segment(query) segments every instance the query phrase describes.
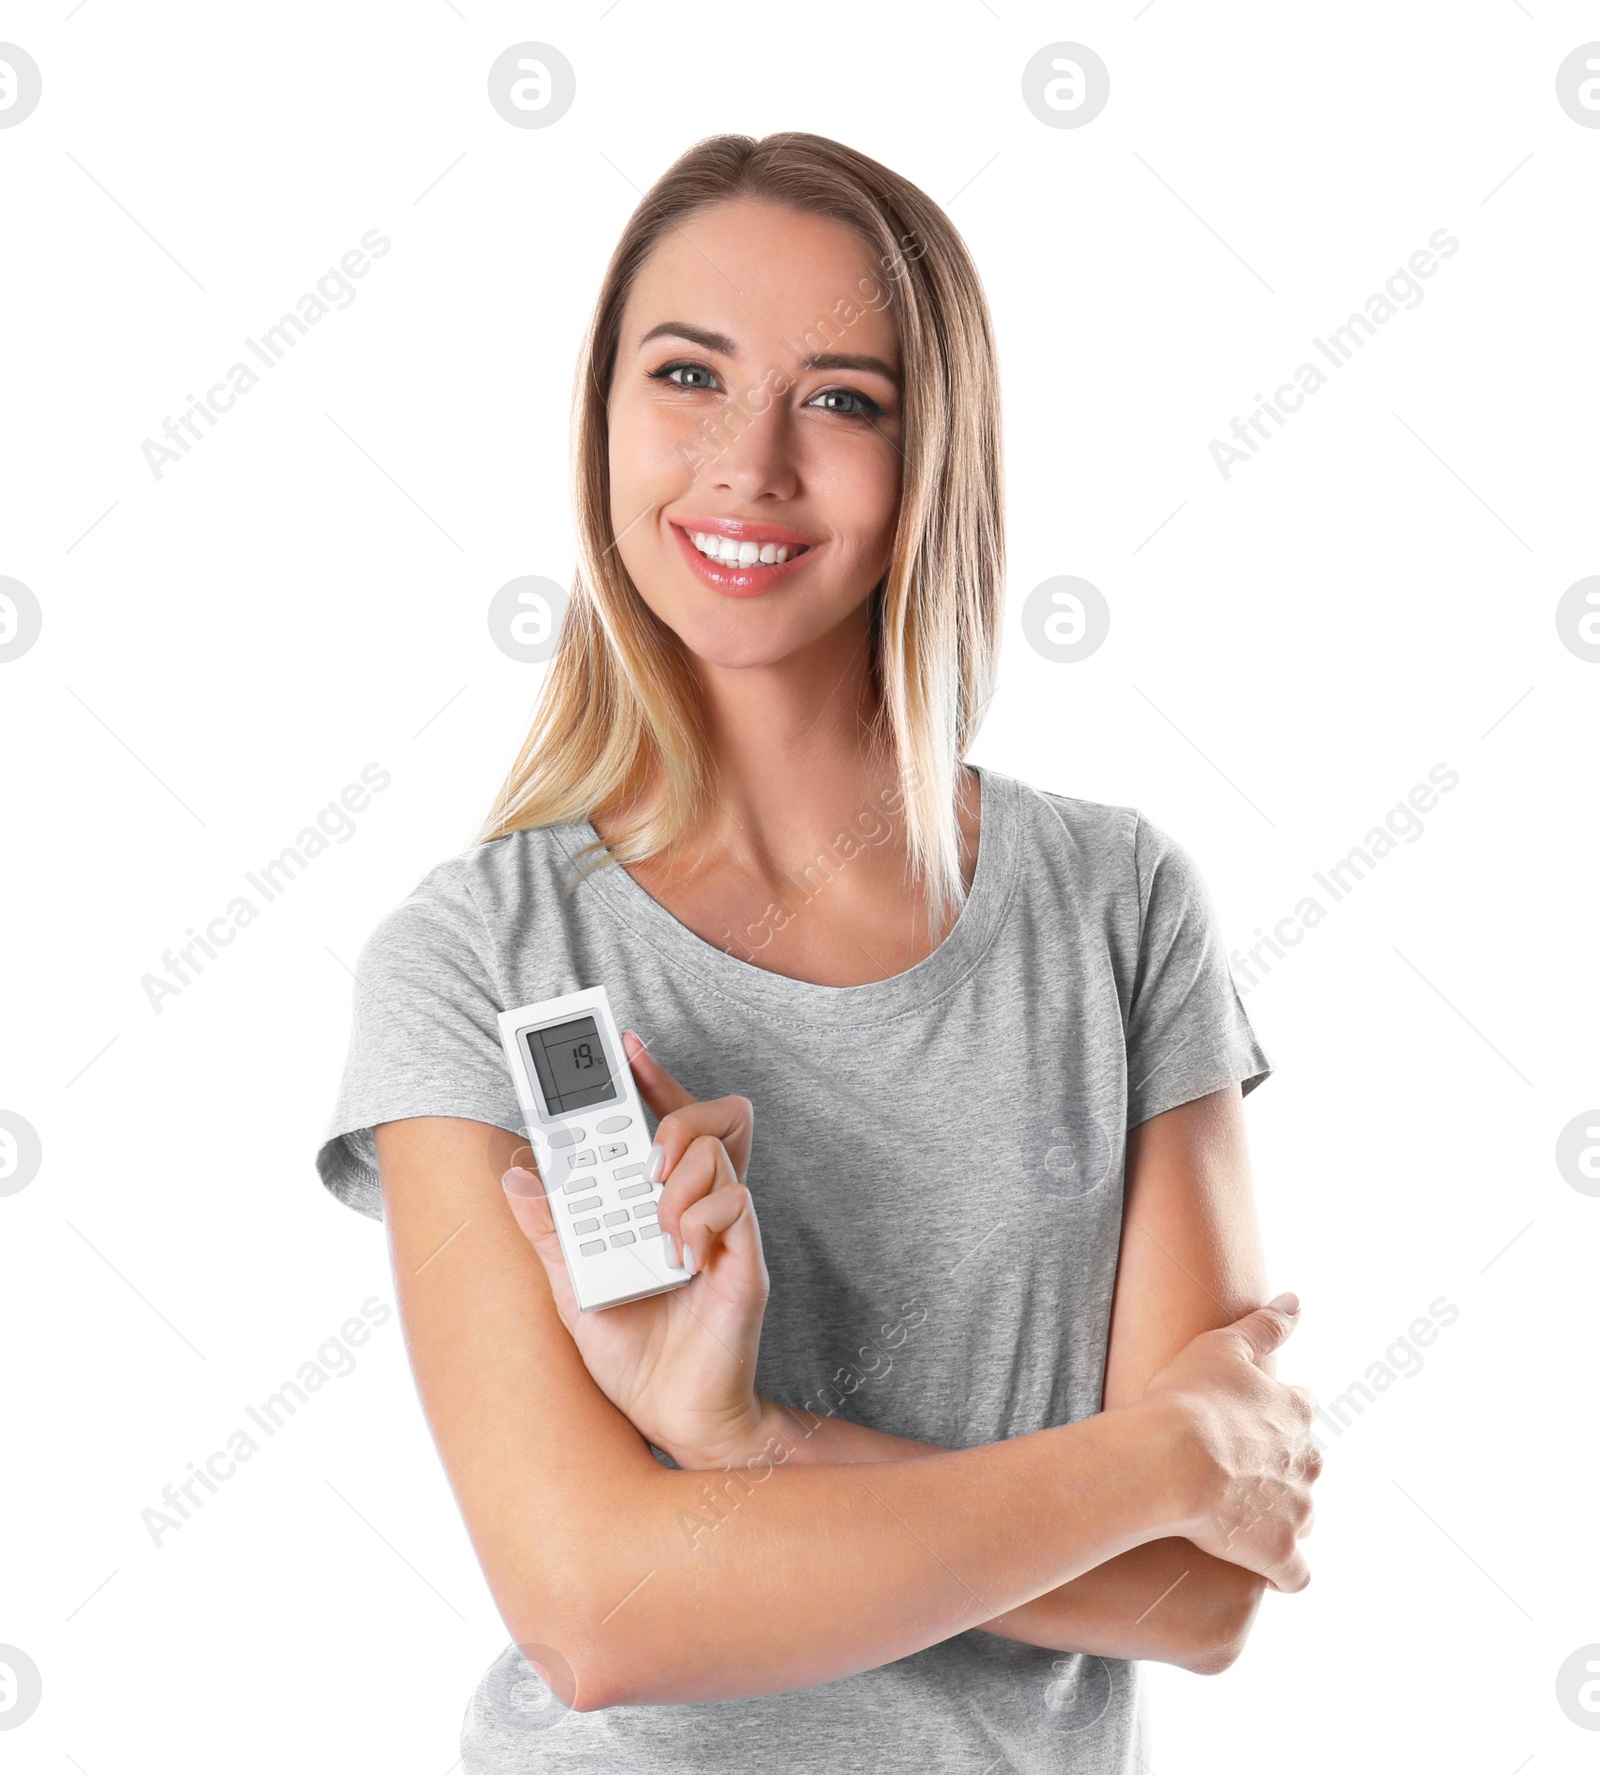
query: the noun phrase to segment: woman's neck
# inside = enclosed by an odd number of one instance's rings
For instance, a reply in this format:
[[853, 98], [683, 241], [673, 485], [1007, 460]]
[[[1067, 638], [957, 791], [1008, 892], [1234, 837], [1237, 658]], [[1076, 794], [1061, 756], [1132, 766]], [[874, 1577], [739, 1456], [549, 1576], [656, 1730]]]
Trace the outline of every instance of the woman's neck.
[[[700, 819], [669, 850], [628, 868], [634, 879], [675, 917], [705, 940], [775, 972], [824, 984], [853, 984], [904, 972], [937, 946], [921, 891], [908, 877], [909, 852], [899, 770], [867, 745], [875, 705], [870, 684], [856, 663], [845, 661], [832, 675], [717, 671], [703, 705], [716, 779]], [[976, 772], [962, 770], [957, 804], [964, 881], [970, 887], [979, 843], [980, 797]], [[591, 820], [604, 839], [617, 815], [602, 809]]]

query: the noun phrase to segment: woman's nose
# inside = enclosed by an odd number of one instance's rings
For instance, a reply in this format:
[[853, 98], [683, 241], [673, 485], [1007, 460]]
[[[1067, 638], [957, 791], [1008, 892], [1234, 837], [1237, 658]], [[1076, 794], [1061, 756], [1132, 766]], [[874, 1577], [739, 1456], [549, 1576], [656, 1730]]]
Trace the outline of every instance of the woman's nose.
[[751, 503], [764, 497], [793, 498], [798, 489], [799, 475], [793, 427], [781, 400], [768, 398], [763, 411], [752, 411], [748, 391], [745, 399], [730, 411], [720, 427], [699, 477], [714, 489], [727, 491], [734, 499]]

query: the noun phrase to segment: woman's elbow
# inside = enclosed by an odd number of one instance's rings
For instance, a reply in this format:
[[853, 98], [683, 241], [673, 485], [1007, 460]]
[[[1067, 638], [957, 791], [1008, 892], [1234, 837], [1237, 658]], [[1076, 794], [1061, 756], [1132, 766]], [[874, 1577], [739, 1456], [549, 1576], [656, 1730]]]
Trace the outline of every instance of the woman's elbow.
[[600, 1711], [629, 1701], [624, 1649], [618, 1643], [617, 1623], [606, 1619], [620, 1592], [611, 1583], [607, 1562], [597, 1559], [585, 1569], [581, 1565], [523, 1571], [518, 1580], [507, 1585], [509, 1596], [493, 1585], [502, 1620], [528, 1667], [548, 1692], [548, 1698], [527, 1698], [542, 1711], [584, 1713]]
[[526, 1705], [544, 1714], [597, 1712], [629, 1701], [624, 1679], [604, 1647], [577, 1625], [575, 1618], [544, 1610], [517, 1611], [507, 1621], [508, 1629], [531, 1674], [548, 1694], [527, 1692]]
[[[550, 1692], [549, 1706], [576, 1713], [598, 1712], [614, 1707], [698, 1698], [689, 1692], [702, 1674], [684, 1632], [681, 1613], [662, 1601], [662, 1567], [671, 1552], [652, 1539], [609, 1536], [600, 1524], [581, 1525], [558, 1546], [546, 1542], [536, 1563], [530, 1560], [497, 1600], [510, 1635]], [[655, 1582], [640, 1581], [654, 1572]]]
[[[609, 1646], [580, 1634], [561, 1635], [558, 1644], [518, 1642], [519, 1648], [552, 1693], [549, 1706], [573, 1713], [601, 1712], [614, 1707], [697, 1698], [675, 1692], [675, 1684], [682, 1674], [678, 1667], [678, 1649], [674, 1646], [645, 1647], [635, 1639], [627, 1647]], [[654, 1679], [643, 1685], [638, 1679], [643, 1670]]]
[[1198, 1675], [1217, 1675], [1230, 1668], [1242, 1654], [1256, 1616], [1267, 1581], [1259, 1575], [1238, 1567], [1226, 1566], [1216, 1576], [1210, 1591], [1212, 1604], [1190, 1632], [1188, 1652], [1182, 1661], [1185, 1668]]
[[1193, 1648], [1183, 1661], [1183, 1666], [1192, 1673], [1204, 1676], [1217, 1675], [1230, 1668], [1243, 1650], [1244, 1637], [1237, 1640], [1206, 1644]]

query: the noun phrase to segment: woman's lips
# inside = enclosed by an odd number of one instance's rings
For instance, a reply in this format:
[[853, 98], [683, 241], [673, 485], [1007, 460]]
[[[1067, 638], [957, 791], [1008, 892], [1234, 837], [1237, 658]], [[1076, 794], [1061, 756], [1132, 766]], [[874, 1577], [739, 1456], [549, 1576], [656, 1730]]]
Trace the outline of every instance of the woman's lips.
[[767, 565], [755, 564], [745, 567], [712, 561], [697, 548], [687, 532], [674, 523], [672, 528], [693, 570], [704, 584], [724, 595], [738, 597], [753, 597], [786, 582], [787, 578], [811, 560], [820, 545], [812, 545], [799, 555], [792, 555], [786, 562]]

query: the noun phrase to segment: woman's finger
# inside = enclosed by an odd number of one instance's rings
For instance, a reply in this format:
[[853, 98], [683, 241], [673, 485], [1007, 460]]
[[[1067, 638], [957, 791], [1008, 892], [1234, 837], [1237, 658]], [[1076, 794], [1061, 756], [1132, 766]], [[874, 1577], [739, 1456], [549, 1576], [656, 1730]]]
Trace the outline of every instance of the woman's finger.
[[502, 1184], [513, 1215], [543, 1264], [561, 1320], [571, 1329], [578, 1311], [577, 1302], [542, 1180], [535, 1168], [536, 1163], [530, 1148], [523, 1148], [515, 1155], [517, 1162], [502, 1175]]
[[679, 1261], [693, 1273], [705, 1267], [720, 1238], [734, 1254], [762, 1263], [759, 1233], [751, 1194], [736, 1175], [730, 1156], [721, 1141], [708, 1135], [695, 1138], [668, 1182], [658, 1207], [658, 1217], [679, 1254]]
[[649, 1051], [648, 1045], [631, 1029], [622, 1031], [625, 1050], [642, 1095], [647, 1105], [658, 1118], [695, 1100]]
[[[692, 1139], [674, 1165], [658, 1202], [657, 1218], [673, 1250], [675, 1262], [683, 1264], [681, 1222], [688, 1210], [716, 1188], [720, 1170], [733, 1177], [729, 1156], [719, 1140], [709, 1135]], [[695, 1255], [703, 1262], [706, 1253], [702, 1250]]]
[[632, 1064], [642, 1095], [659, 1120], [646, 1177], [651, 1183], [668, 1177], [693, 1140], [702, 1135], [711, 1135], [723, 1140], [741, 1182], [747, 1174], [753, 1126], [753, 1105], [740, 1095], [701, 1102], [688, 1093], [652, 1055], [647, 1054], [634, 1031], [624, 1031], [624, 1040]]
[[746, 1179], [750, 1154], [753, 1114], [749, 1100], [738, 1095], [702, 1102], [691, 1102], [663, 1117], [658, 1124], [644, 1175], [648, 1181], [670, 1181], [677, 1167], [698, 1140], [709, 1138], [722, 1142], [740, 1183]]
[[680, 1219], [680, 1238], [685, 1266], [694, 1274], [705, 1267], [714, 1258], [718, 1242], [734, 1257], [744, 1257], [761, 1266], [764, 1286], [765, 1272], [753, 1199], [745, 1186], [731, 1178], [729, 1188], [715, 1190]]

